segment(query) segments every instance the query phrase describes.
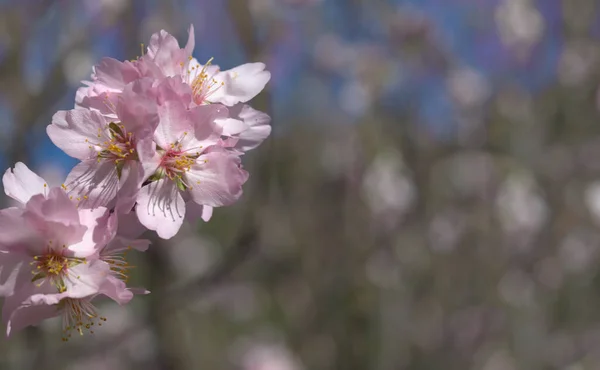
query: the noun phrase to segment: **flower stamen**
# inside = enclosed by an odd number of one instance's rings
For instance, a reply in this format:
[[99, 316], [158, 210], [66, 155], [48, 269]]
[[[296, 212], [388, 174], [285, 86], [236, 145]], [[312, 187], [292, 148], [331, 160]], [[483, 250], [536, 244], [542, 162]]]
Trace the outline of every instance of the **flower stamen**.
[[[192, 90], [194, 102], [199, 105], [209, 103], [208, 98], [224, 85], [224, 81], [217, 81], [214, 77], [218, 70], [213, 74], [209, 75], [208, 69], [211, 65], [213, 58], [210, 58], [202, 67], [190, 84]], [[188, 82], [189, 80], [190, 73], [201, 66], [193, 66], [188, 71]]]
[[109, 264], [111, 272], [118, 278], [124, 282], [127, 283], [129, 279], [128, 273], [130, 269], [135, 268], [127, 262], [125, 256], [127, 252], [132, 247], [128, 247], [128, 249], [124, 251], [120, 252], [110, 252], [106, 254], [101, 254], [101, 260]]
[[66, 342], [70, 338], [73, 331], [78, 332], [81, 336], [87, 330], [90, 334], [94, 334], [93, 327], [97, 322], [97, 326], [102, 326], [102, 322], [108, 321], [105, 317], [99, 316], [94, 306], [89, 299], [84, 298], [80, 299], [66, 298], [57, 304], [62, 311], [62, 340]]
[[50, 241], [43, 254], [39, 255], [33, 256], [33, 261], [29, 263], [32, 267], [32, 282], [40, 281], [36, 284], [39, 286], [43, 285], [47, 280], [52, 285], [57, 287], [60, 293], [66, 291], [65, 279], [69, 277], [69, 268], [86, 262], [86, 258], [80, 258], [67, 256], [63, 253], [67, 246], [63, 244], [62, 248], [58, 249], [52, 246], [52, 241]]

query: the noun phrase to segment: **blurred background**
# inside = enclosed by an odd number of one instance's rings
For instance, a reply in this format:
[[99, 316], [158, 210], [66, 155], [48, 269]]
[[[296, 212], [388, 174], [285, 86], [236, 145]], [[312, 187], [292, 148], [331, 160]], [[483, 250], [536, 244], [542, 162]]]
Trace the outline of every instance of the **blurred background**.
[[51, 183], [59, 185], [75, 162], [52, 145], [44, 132], [55, 110], [73, 108], [75, 90], [102, 56], [133, 60], [152, 33], [165, 28], [184, 44], [190, 23], [196, 26], [196, 58], [228, 68], [250, 61], [264, 61], [273, 75], [267, 90], [251, 103], [272, 115], [273, 134], [263, 145], [243, 158], [251, 174], [242, 202], [217, 210], [209, 223], [186, 225], [175, 239], [156, 242], [148, 252], [128, 255], [136, 268], [130, 283], [151, 289], [151, 296], [138, 296], [125, 308], [108, 302], [99, 308], [108, 321], [96, 334], [61, 342], [59, 321], [51, 320], [0, 342], [0, 369], [75, 369], [392, 370], [473, 370], [600, 369], [600, 118], [598, 113], [600, 72], [600, 4], [595, 0], [200, 0], [157, 1], [123, 0], [0, 1], [0, 162], [2, 171], [17, 161], [25, 161]]

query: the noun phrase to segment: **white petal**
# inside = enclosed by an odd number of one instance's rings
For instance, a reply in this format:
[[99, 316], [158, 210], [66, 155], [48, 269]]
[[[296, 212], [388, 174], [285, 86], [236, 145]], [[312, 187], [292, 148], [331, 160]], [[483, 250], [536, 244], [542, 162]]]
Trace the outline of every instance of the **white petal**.
[[140, 192], [137, 199], [136, 213], [141, 223], [149, 229], [156, 231], [159, 236], [164, 239], [168, 239], [174, 236], [182, 225], [185, 214], [185, 203], [175, 183], [168, 179], [161, 179], [161, 180], [153, 182], [143, 187]]
[[47, 185], [44, 179], [41, 178], [28, 168], [25, 164], [19, 162], [15, 164], [14, 169], [8, 169], [3, 176], [3, 184], [6, 195], [24, 204], [34, 195], [41, 194], [46, 194], [47, 190]]
[[217, 89], [207, 98], [212, 102], [218, 102], [228, 106], [232, 106], [240, 102], [246, 102], [253, 98], [264, 89], [271, 76], [269, 72], [264, 70], [266, 64], [260, 63], [248, 63], [229, 70], [217, 73], [213, 78], [219, 82], [223, 82], [223, 86]]
[[119, 185], [119, 181], [115, 164], [109, 161], [103, 161], [99, 162], [95, 159], [91, 159], [82, 162], [74, 167], [68, 176], [65, 185], [68, 193], [79, 202], [80, 206], [86, 208], [106, 207], [115, 197], [117, 193]]
[[195, 41], [194, 28], [193, 24], [191, 24], [188, 31], [188, 40], [184, 49], [185, 51], [186, 56], [191, 56], [195, 46]]
[[68, 273], [64, 280], [65, 285], [67, 289], [66, 291], [70, 298], [83, 298], [97, 293], [106, 280], [110, 275], [110, 265], [105, 262], [98, 260], [87, 263], [81, 263], [75, 266], [68, 268]]
[[242, 120], [231, 118], [224, 119], [220, 119], [214, 122], [222, 129], [222, 135], [230, 136], [239, 134], [244, 131], [249, 129], [249, 126], [245, 124]]
[[79, 209], [79, 215], [81, 224], [88, 227], [81, 241], [75, 244], [70, 245], [69, 250], [73, 251], [75, 257], [85, 258], [97, 253], [99, 249], [108, 243], [116, 234], [117, 229], [116, 216], [111, 215], [107, 208], [101, 207], [93, 209]]
[[254, 109], [247, 105], [237, 105], [229, 110], [232, 116], [233, 117], [242, 120], [247, 125], [248, 129], [245, 130], [237, 135], [238, 141], [234, 148], [244, 151], [247, 151], [255, 148], [261, 144], [271, 133], [271, 128], [270, 124], [271, 118], [265, 113]]
[[[52, 142], [70, 156], [82, 160], [89, 158], [95, 154], [94, 143], [106, 140], [104, 139], [106, 124], [106, 120], [99, 112], [86, 109], [74, 109], [69, 111], [60, 111], [55, 114], [52, 119], [52, 124], [48, 126], [46, 130]], [[98, 138], [99, 133], [102, 137]]]

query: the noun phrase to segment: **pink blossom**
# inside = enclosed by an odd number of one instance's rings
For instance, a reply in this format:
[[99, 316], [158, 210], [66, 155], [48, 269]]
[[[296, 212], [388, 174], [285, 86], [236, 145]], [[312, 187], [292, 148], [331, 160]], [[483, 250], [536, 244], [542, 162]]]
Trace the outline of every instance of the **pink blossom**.
[[3, 320], [7, 327], [7, 335], [29, 325], [35, 325], [45, 318], [62, 315], [65, 340], [74, 329], [82, 334], [84, 328], [90, 328], [94, 320], [101, 320], [90, 302], [96, 295], [104, 295], [121, 304], [127, 303], [133, 296], [133, 291], [125, 286], [126, 274], [129, 266], [122, 256], [124, 250], [134, 248], [143, 250], [148, 247], [149, 241], [128, 239], [117, 235], [117, 216], [105, 208], [87, 209], [79, 208], [60, 187], [48, 189], [43, 180], [21, 163], [17, 163], [14, 170], [8, 169], [3, 179], [6, 192], [22, 202], [21, 207], [0, 210], [0, 296], [5, 297], [2, 313]]
[[52, 124], [47, 128], [47, 132], [53, 142], [69, 155], [82, 161], [68, 175], [64, 188], [85, 207], [108, 206], [118, 193], [124, 210], [133, 208], [135, 196], [146, 176], [140, 158], [153, 156], [154, 146], [151, 138], [158, 121], [152, 81], [148, 79], [141, 79], [127, 85], [116, 101], [116, 105], [109, 101], [105, 102], [113, 111], [116, 119], [111, 121], [96, 110], [78, 109], [67, 111], [60, 111], [54, 115]]
[[212, 59], [203, 65], [191, 56], [195, 45], [194, 36], [194, 28], [190, 25], [187, 45], [181, 50], [176, 39], [164, 30], [152, 35], [147, 51], [147, 54], [138, 59], [137, 68], [146, 76], [151, 76], [157, 79], [168, 77], [181, 76], [182, 80], [192, 88], [193, 102], [197, 105], [215, 103], [219, 103], [229, 106], [249, 101], [264, 89], [271, 76], [269, 71], [265, 71], [265, 63], [249, 63], [238, 66], [230, 70], [221, 71], [219, 67], [211, 64]]
[[[2, 268], [1, 294], [6, 297], [3, 312], [3, 317], [10, 331], [14, 311], [45, 300], [42, 296], [49, 295], [50, 299], [59, 300], [66, 297], [79, 298], [97, 293], [111, 268], [105, 262], [89, 263], [86, 258], [113, 237], [101, 220], [108, 213], [106, 209], [99, 208], [95, 210], [79, 210], [60, 187], [49, 190], [47, 195], [39, 194], [32, 196], [22, 209], [11, 208], [0, 211], [0, 261]], [[42, 309], [36, 308], [36, 312]]]
[[227, 109], [221, 105], [207, 105], [186, 109], [187, 101], [181, 97], [192, 98], [184, 92], [190, 88], [174, 78], [167, 78], [158, 86], [158, 96], [162, 104], [158, 109], [160, 120], [154, 135], [154, 140], [157, 146], [156, 154], [153, 160], [155, 172], [149, 179], [149, 183], [142, 188], [137, 198], [136, 212], [141, 223], [149, 229], [155, 230], [161, 238], [170, 238], [176, 234], [182, 223], [185, 215], [186, 201], [192, 201], [203, 206], [216, 207], [231, 204], [241, 196], [241, 185], [247, 180], [247, 174], [240, 166], [240, 160], [237, 155], [217, 146], [220, 141], [220, 129], [214, 120], [227, 118]]
[[[63, 314], [63, 336], [70, 336], [70, 330], [75, 329], [81, 332], [85, 325], [89, 324], [94, 317], [82, 317], [69, 303], [77, 305], [81, 302], [87, 301], [104, 291], [115, 290], [109, 286], [113, 283], [106, 278], [110, 270], [109, 265], [101, 261], [94, 261], [89, 263], [81, 263], [75, 267], [69, 269], [70, 278], [65, 279], [64, 290], [60, 291], [50, 284], [41, 284], [33, 282], [23, 285], [11, 295], [5, 298], [2, 312], [3, 320], [7, 328], [7, 335], [30, 325], [35, 325], [47, 318]], [[76, 326], [71, 323], [82, 323]], [[124, 299], [119, 303], [125, 303]]]
[[244, 104], [262, 91], [271, 76], [263, 63], [248, 63], [223, 72], [209, 61], [203, 66], [191, 56], [195, 45], [193, 26], [190, 26], [187, 44], [181, 49], [175, 37], [163, 30], [152, 35], [146, 53], [134, 61], [126, 62], [105, 58], [94, 69], [91, 80], [76, 93], [77, 109], [57, 113], [47, 131], [53, 142], [68, 154], [83, 161], [70, 172], [64, 187], [84, 208], [113, 207], [117, 213], [128, 213], [134, 206], [140, 223], [165, 238], [171, 238], [178, 230], [189, 208], [187, 219], [210, 219], [213, 207], [231, 204], [241, 196], [241, 186], [249, 176], [241, 167], [240, 155], [258, 146], [271, 132], [269, 116]]

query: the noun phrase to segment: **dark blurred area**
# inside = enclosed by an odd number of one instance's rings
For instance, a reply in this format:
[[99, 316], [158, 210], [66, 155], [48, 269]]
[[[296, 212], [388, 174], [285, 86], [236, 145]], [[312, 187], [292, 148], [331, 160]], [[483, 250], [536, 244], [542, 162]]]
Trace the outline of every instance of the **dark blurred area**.
[[273, 134], [263, 145], [243, 158], [251, 176], [242, 201], [234, 206], [217, 209], [211, 222], [185, 226], [175, 239], [155, 242], [149, 251], [128, 256], [137, 267], [130, 283], [153, 291], [122, 308], [110, 302], [99, 307], [108, 322], [93, 334], [62, 343], [59, 320], [51, 320], [0, 342], [0, 369], [70, 369], [401, 370], [479, 370], [600, 370], [600, 94], [600, 6], [596, 0], [204, 0], [153, 1], [118, 0], [0, 1], [0, 163], [3, 169], [20, 160], [27, 163], [50, 182], [59, 185], [75, 162], [51, 144], [44, 131], [55, 110], [73, 108], [75, 91], [102, 56], [133, 60], [152, 33], [164, 28], [184, 43], [190, 23], [196, 25], [196, 57], [229, 68], [249, 61], [264, 61], [273, 75], [267, 89], [251, 105], [272, 115]]

